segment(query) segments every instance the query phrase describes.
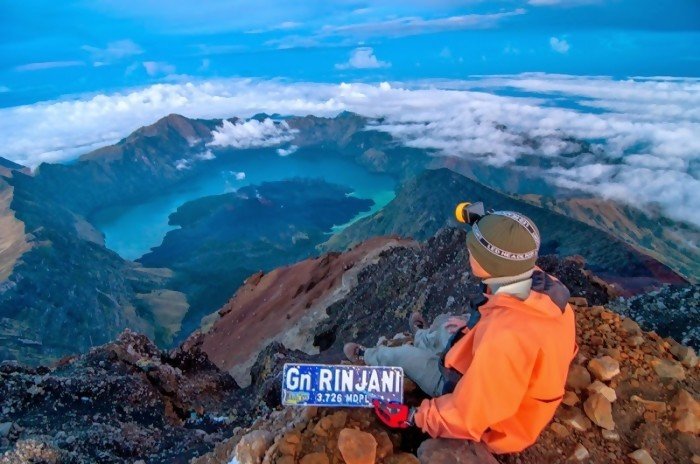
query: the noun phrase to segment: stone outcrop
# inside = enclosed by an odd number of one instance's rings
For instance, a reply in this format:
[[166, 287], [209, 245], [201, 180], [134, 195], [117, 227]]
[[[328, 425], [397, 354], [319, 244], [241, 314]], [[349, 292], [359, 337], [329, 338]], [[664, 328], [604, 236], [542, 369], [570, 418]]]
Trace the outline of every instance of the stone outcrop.
[[250, 277], [227, 304], [218, 313], [218, 318], [211, 328], [203, 333], [200, 339], [202, 348], [219, 368], [230, 372], [241, 386], [250, 385], [250, 370], [259, 352], [267, 345], [274, 341], [281, 341], [287, 348], [301, 350], [310, 354], [318, 352], [318, 347], [314, 346], [314, 329], [327, 317], [326, 310], [330, 305], [345, 297], [357, 283], [357, 275], [383, 252], [397, 246], [416, 246], [416, 242], [392, 238], [374, 238], [343, 254], [331, 253], [274, 270], [267, 274], [259, 273]]
[[[611, 309], [636, 321], [647, 331], [654, 331], [664, 337], [671, 337], [676, 340], [674, 344], [681, 343], [696, 350], [700, 349], [700, 327], [697, 323], [700, 319], [700, 285], [696, 284], [690, 285], [668, 285], [658, 290], [617, 301], [611, 303]], [[697, 364], [697, 360], [693, 361]]]
[[687, 433], [696, 435], [700, 434], [700, 402], [693, 397], [687, 390], [680, 390], [673, 401], [673, 406], [675, 411], [673, 416], [675, 420], [673, 424], [675, 429], [683, 433]]
[[597, 425], [608, 430], [612, 430], [616, 427], [612, 415], [612, 403], [604, 396], [600, 393], [592, 393], [584, 403], [584, 410], [587, 416]]
[[609, 356], [601, 356], [603, 357], [596, 358], [590, 361], [588, 365], [588, 370], [599, 380], [604, 381], [608, 381], [610, 380], [620, 373], [619, 363], [614, 359]]
[[126, 331], [115, 342], [95, 349], [83, 356], [63, 359], [55, 368], [29, 368], [10, 362], [0, 363], [0, 424], [12, 420], [10, 427], [0, 427], [6, 434], [0, 433], [0, 456], [6, 451], [0, 462], [134, 462], [143, 457], [158, 462], [169, 462], [173, 459], [192, 456], [201, 448], [209, 448], [230, 435], [238, 420], [237, 413], [247, 408], [232, 377], [218, 370], [202, 352], [177, 350], [171, 353], [162, 352], [145, 336]]

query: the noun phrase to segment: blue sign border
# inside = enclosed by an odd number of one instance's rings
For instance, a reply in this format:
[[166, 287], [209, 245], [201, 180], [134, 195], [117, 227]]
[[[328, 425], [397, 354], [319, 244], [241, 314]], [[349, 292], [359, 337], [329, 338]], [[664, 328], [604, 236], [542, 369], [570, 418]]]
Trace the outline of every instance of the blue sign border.
[[[339, 364], [290, 363], [285, 363], [283, 370], [281, 392], [281, 405], [286, 406], [308, 406], [331, 407], [357, 407], [372, 408], [371, 400], [377, 398], [391, 402], [403, 402], [404, 388], [404, 373], [402, 367], [388, 366], [366, 366]], [[320, 392], [318, 389], [319, 379], [313, 377], [314, 372], [317, 376], [321, 368], [328, 368], [344, 370], [358, 371], [376, 372], [391, 371], [399, 375], [399, 391], [388, 395], [379, 393], [366, 394], [361, 391], [344, 392], [328, 391]], [[310, 375], [309, 380], [309, 388], [292, 391], [286, 385], [288, 369], [297, 367], [303, 372]], [[338, 401], [334, 395], [349, 395], [357, 394], [364, 395], [364, 401]], [[328, 395], [328, 401], [320, 401], [316, 399], [319, 394]]]

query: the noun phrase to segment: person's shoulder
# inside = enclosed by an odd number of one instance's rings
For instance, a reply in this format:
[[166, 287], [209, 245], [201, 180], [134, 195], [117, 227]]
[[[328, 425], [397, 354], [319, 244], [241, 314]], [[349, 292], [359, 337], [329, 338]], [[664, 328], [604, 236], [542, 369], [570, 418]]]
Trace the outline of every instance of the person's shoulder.
[[531, 291], [543, 294], [549, 297], [556, 306], [563, 312], [566, 308], [570, 296], [570, 292], [566, 286], [554, 276], [546, 273], [540, 269], [536, 269], [533, 273], [532, 278], [532, 284]]

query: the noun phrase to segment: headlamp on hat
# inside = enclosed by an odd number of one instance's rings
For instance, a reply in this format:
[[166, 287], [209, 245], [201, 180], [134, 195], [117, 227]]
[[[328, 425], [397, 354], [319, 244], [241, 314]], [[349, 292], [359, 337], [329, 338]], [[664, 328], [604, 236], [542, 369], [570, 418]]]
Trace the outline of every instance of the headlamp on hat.
[[456, 205], [455, 214], [456, 220], [461, 223], [472, 225], [481, 218], [486, 215], [485, 208], [483, 202], [469, 203], [471, 202], [463, 202]]

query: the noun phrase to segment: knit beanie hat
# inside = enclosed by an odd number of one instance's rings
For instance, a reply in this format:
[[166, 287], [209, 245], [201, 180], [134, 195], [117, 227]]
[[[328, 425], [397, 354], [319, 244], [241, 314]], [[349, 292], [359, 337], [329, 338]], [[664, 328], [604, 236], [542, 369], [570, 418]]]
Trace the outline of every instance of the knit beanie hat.
[[540, 235], [538, 229], [530, 219], [523, 215], [510, 211], [496, 211], [485, 216], [472, 225], [472, 229], [467, 236], [467, 245], [469, 252], [484, 270], [494, 277], [516, 276], [533, 268], [537, 259], [540, 242]]

